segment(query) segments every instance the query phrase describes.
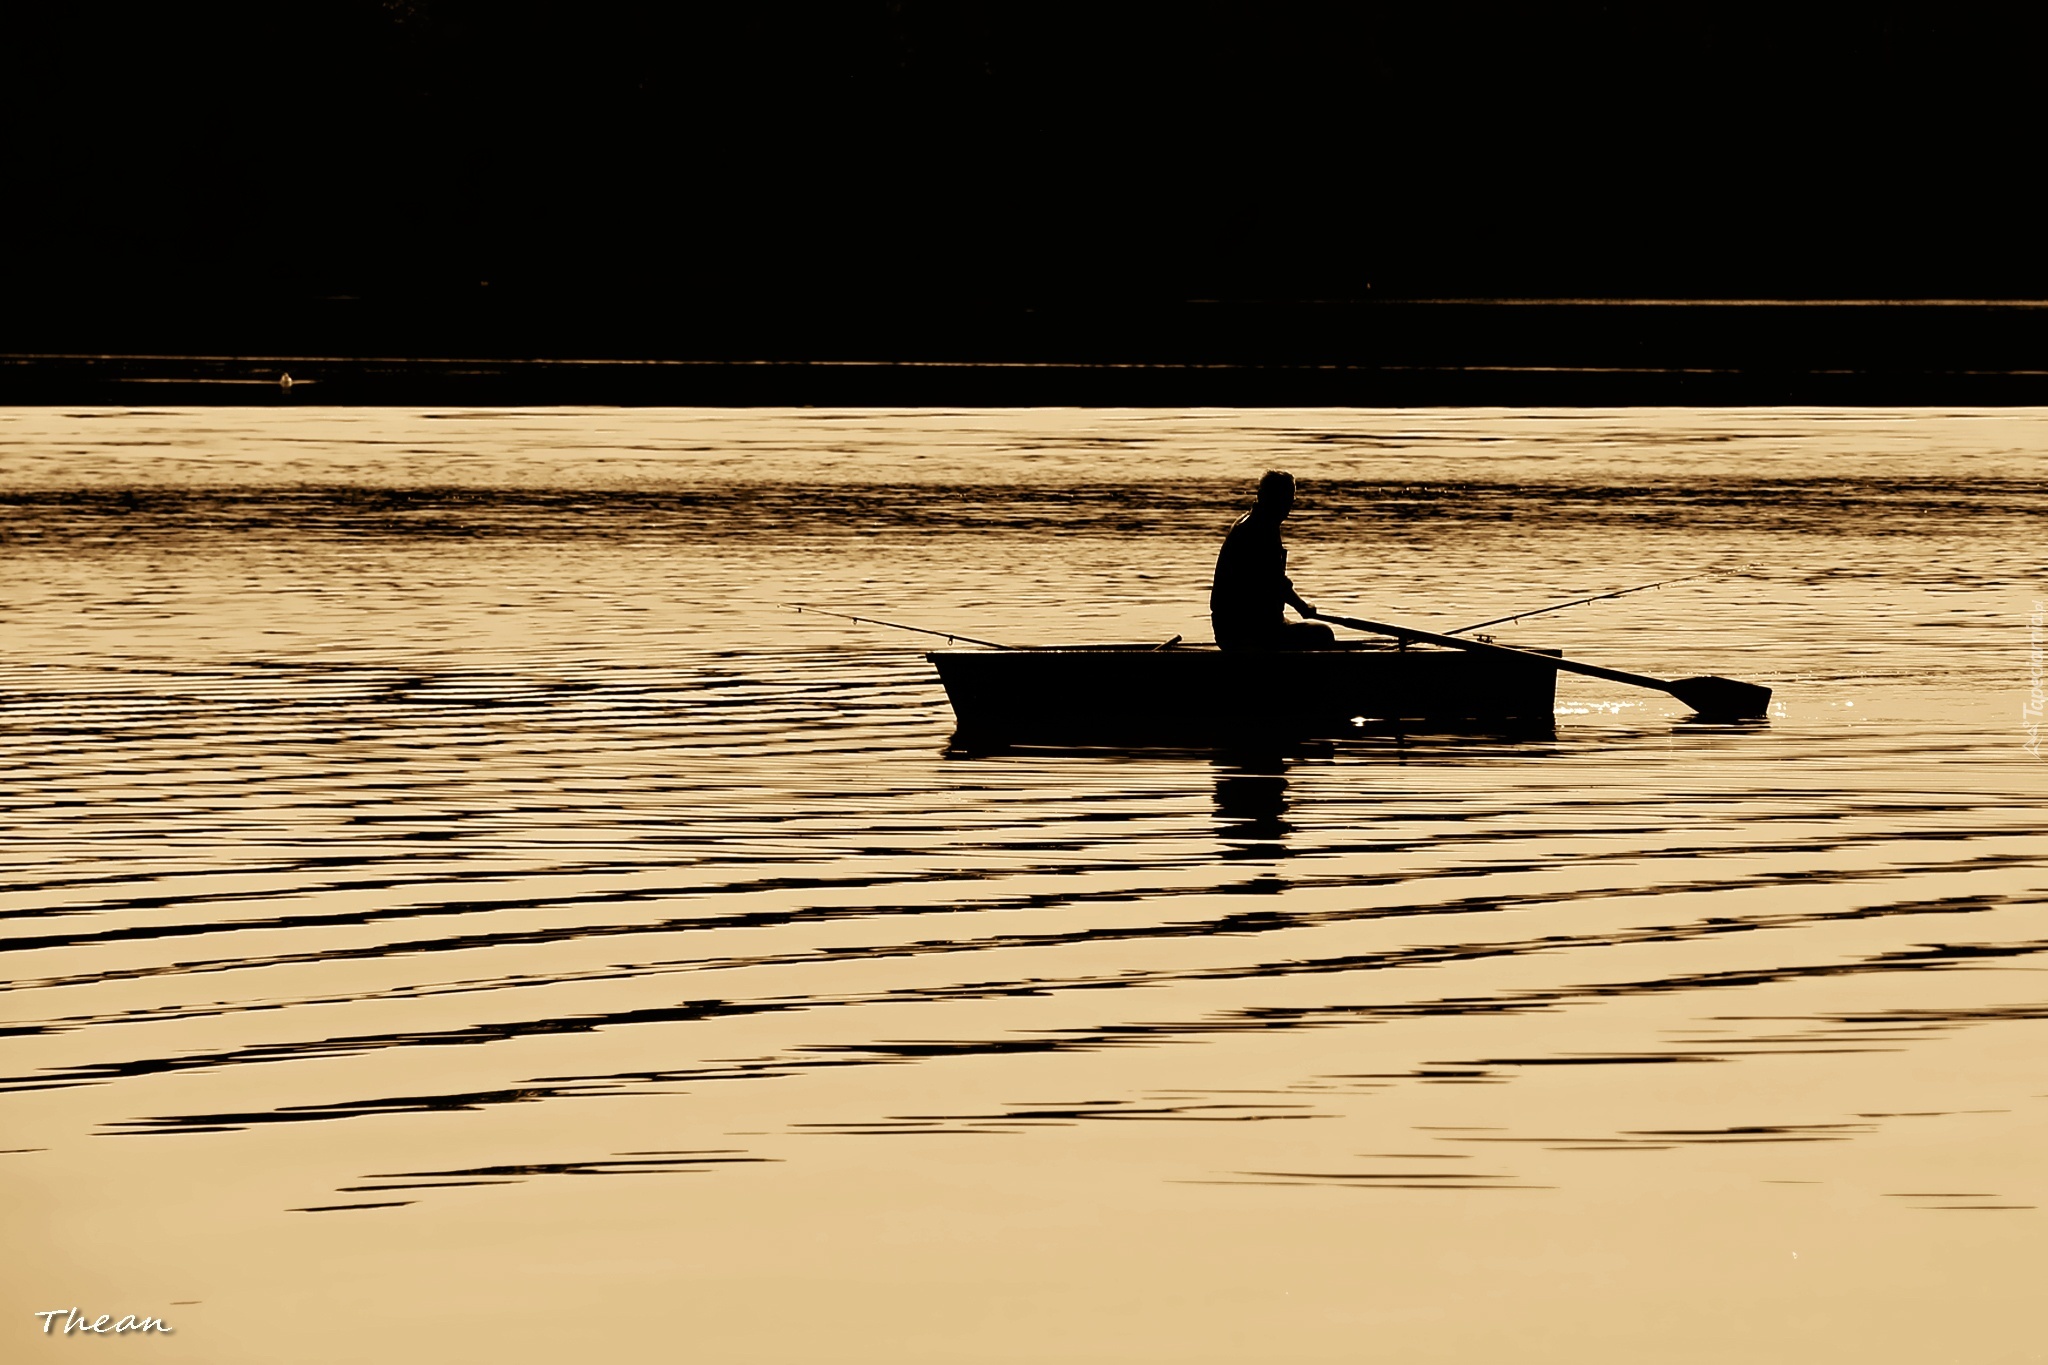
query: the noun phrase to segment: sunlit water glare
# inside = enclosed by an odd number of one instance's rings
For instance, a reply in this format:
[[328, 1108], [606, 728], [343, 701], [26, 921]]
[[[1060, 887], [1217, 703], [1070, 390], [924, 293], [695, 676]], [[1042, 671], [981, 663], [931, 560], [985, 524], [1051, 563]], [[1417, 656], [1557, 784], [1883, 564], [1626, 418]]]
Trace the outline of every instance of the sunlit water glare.
[[[2031, 411], [795, 412], [791, 411], [0, 411], [0, 786], [5, 967], [9, 1359], [56, 1347], [28, 1314], [57, 1306], [164, 1317], [157, 1361], [1893, 1361], [2046, 1359], [2034, 1303], [2048, 1250], [2048, 877], [2039, 829], [2048, 776], [2024, 729], [2048, 509], [2048, 414]], [[1567, 597], [1716, 568], [1728, 572], [1503, 628], [1501, 637], [1660, 677], [1716, 672], [1777, 690], [1764, 724], [1702, 725], [1671, 697], [1563, 676], [1554, 737], [1370, 734], [1283, 754], [1116, 751], [949, 756], [950, 714], [919, 637], [788, 611], [798, 601], [1016, 643], [1199, 638], [1214, 547], [1267, 466], [1302, 480], [1290, 536], [1296, 585], [1320, 606], [1442, 630]]]

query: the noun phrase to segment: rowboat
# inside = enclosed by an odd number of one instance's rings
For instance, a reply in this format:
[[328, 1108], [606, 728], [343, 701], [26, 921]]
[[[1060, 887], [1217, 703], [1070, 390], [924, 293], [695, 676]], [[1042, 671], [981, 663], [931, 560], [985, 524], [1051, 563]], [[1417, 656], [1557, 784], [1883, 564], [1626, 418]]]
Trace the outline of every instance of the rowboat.
[[956, 716], [958, 742], [973, 746], [1215, 742], [1239, 739], [1335, 736], [1375, 723], [1473, 724], [1524, 728], [1553, 722], [1556, 670], [1532, 659], [1347, 640], [1338, 648], [1298, 652], [1224, 652], [1211, 645], [1108, 644], [1007, 649], [965, 649], [930, 652]]

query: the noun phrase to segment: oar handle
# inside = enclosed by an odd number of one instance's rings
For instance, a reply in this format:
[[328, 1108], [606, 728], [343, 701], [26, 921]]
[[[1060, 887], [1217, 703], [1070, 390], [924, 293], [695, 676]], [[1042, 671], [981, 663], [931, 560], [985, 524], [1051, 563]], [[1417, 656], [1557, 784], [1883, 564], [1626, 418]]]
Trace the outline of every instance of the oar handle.
[[1658, 679], [1530, 651], [1384, 623], [1317, 612], [1316, 618], [1354, 629], [1401, 639], [1441, 645], [1471, 652], [1515, 659], [1615, 682], [1669, 692], [1671, 684]]

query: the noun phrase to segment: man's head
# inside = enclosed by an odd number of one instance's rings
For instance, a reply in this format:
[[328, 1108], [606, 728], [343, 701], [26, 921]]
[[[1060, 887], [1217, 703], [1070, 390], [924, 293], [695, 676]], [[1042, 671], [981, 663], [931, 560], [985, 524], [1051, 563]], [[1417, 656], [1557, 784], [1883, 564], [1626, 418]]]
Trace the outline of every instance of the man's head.
[[1258, 484], [1257, 511], [1276, 520], [1285, 518], [1291, 509], [1294, 499], [1294, 479], [1290, 473], [1279, 471], [1267, 471]]

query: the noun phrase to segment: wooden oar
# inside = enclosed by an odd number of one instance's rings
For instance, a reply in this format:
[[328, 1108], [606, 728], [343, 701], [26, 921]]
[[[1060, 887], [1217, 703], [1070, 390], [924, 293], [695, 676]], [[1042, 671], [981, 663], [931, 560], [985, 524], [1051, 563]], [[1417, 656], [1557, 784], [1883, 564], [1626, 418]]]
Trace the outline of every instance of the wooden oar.
[[1389, 624], [1316, 612], [1315, 618], [1362, 631], [1533, 663], [1619, 683], [1662, 691], [1680, 699], [1701, 715], [1712, 718], [1750, 718], [1764, 715], [1772, 694], [1768, 687], [1714, 676], [1705, 676], [1669, 681], [1519, 649]]

